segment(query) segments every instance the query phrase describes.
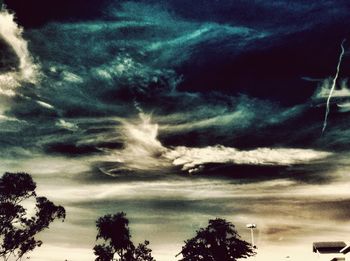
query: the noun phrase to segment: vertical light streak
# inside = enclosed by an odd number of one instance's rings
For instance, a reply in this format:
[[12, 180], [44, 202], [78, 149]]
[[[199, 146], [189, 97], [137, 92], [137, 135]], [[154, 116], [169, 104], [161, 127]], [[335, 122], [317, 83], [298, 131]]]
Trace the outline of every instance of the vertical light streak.
[[345, 52], [344, 45], [346, 39], [344, 39], [341, 44], [341, 52], [339, 56], [336, 73], [333, 79], [333, 81], [328, 98], [327, 99], [325, 116], [322, 130], [322, 134], [323, 134], [327, 126], [327, 121], [330, 110], [330, 101], [332, 97], [336, 84], [338, 76], [339, 76], [340, 66]]

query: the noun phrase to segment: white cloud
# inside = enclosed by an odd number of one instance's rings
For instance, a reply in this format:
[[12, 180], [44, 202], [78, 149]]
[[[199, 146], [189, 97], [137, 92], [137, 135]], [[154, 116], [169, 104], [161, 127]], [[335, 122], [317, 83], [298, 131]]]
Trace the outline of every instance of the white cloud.
[[211, 146], [203, 148], [197, 148], [177, 147], [173, 150], [169, 151], [163, 156], [172, 161], [175, 166], [182, 166], [182, 170], [193, 172], [199, 170], [203, 164], [213, 163], [234, 164], [257, 165], [268, 165], [285, 166], [297, 164], [307, 163], [314, 160], [322, 159], [331, 155], [329, 152], [317, 151], [310, 149], [269, 148], [259, 148], [247, 151], [241, 151], [234, 148], [219, 146]]

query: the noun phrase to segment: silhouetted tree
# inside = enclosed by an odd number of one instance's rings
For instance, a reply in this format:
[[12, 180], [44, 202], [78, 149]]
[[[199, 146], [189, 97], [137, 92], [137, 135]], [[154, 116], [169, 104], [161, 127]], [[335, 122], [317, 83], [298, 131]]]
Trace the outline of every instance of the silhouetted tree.
[[182, 247], [182, 251], [178, 255], [182, 254], [183, 258], [179, 261], [197, 261], [201, 260], [210, 261], [234, 261], [240, 258], [246, 258], [255, 254], [252, 246], [248, 242], [241, 240], [233, 224], [223, 219], [218, 218], [213, 220], [209, 220], [209, 224], [206, 228], [202, 228], [197, 231], [197, 235], [193, 238], [185, 241], [185, 246]]
[[155, 261], [151, 254], [152, 251], [149, 247], [148, 249], [149, 241], [145, 240], [144, 243], [139, 244], [137, 248], [135, 249], [134, 254], [134, 260], [137, 261]]
[[[25, 173], [5, 173], [0, 179], [0, 257], [7, 261], [11, 257], [17, 260], [21, 259], [24, 255], [31, 251], [36, 247], [42, 246], [42, 241], [35, 239], [35, 235], [50, 226], [48, 225], [57, 218], [65, 220], [65, 209], [61, 206], [57, 206], [46, 198], [37, 196], [35, 192], [36, 185], [29, 174]], [[25, 200], [28, 205], [33, 202], [33, 215], [29, 215], [26, 208], [22, 207]]]
[[120, 260], [127, 260], [128, 252], [132, 251], [134, 247], [130, 239], [131, 237], [128, 225], [129, 223], [125, 213], [121, 212], [114, 215], [106, 215], [99, 218], [96, 222], [98, 233], [96, 239], [103, 239], [106, 243], [94, 246], [95, 255], [99, 256], [97, 257], [96, 261], [101, 261], [114, 260], [116, 254], [119, 256]]
[[155, 261], [151, 255], [152, 250], [148, 248], [149, 242], [146, 240], [143, 244], [139, 244], [136, 249], [131, 239], [130, 231], [128, 226], [129, 222], [124, 212], [120, 212], [113, 215], [109, 214], [99, 218], [96, 222], [98, 232], [96, 240], [101, 239], [105, 241], [101, 244], [97, 244], [94, 248], [94, 254], [98, 257], [94, 260], [97, 261]]

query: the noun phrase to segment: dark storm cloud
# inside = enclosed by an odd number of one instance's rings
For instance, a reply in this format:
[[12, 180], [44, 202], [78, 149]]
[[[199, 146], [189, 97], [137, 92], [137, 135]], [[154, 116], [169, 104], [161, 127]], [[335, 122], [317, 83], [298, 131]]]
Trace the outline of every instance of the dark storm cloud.
[[102, 7], [106, 5], [107, 0], [76, 0], [72, 1], [68, 0], [52, 0], [48, 1], [44, 0], [31, 0], [27, 1], [17, 0], [4, 0], [4, 4], [11, 10], [13, 10], [16, 14], [17, 19], [20, 24], [25, 27], [34, 27], [41, 26], [50, 21], [64, 20], [69, 21], [92, 19], [99, 15], [102, 15]]
[[[223, 92], [232, 95], [241, 92], [256, 96], [279, 101], [285, 104], [292, 104], [304, 102], [312, 95], [316, 87], [315, 83], [303, 80], [302, 77], [324, 78], [333, 74], [340, 42], [350, 35], [348, 27], [345, 22], [349, 17], [349, 7], [346, 1], [236, 1], [231, 2], [211, 1], [189, 2], [167, 0], [160, 5], [157, 1], [140, 1], [145, 13], [152, 12], [149, 6], [156, 6], [153, 12], [159, 15], [170, 10], [177, 21], [184, 20], [195, 22], [199, 25], [210, 22], [222, 25], [243, 26], [255, 30], [268, 33], [265, 37], [251, 40], [245, 43], [246, 39], [233, 35], [225, 37], [223, 33], [218, 37], [214, 34], [209, 39], [205, 39], [189, 51], [184, 63], [176, 65], [176, 72], [184, 75], [184, 79], [179, 88], [181, 90], [202, 92], [215, 91]], [[18, 18], [24, 24], [42, 24], [54, 20], [58, 21], [77, 20], [111, 19], [110, 9], [117, 13], [123, 11], [120, 5], [131, 3], [127, 1], [49, 1], [32, 1], [8, 1], [7, 5], [15, 11]], [[350, 62], [343, 64], [343, 71], [349, 70]], [[132, 28], [127, 28], [127, 34], [135, 34]], [[170, 17], [163, 16], [164, 23]], [[126, 90], [124, 96], [130, 96]], [[113, 93], [108, 96], [120, 95]], [[137, 32], [143, 34], [143, 30]]]
[[[236, 55], [229, 49], [214, 50], [213, 46], [203, 47], [201, 51], [191, 59], [197, 63], [193, 64], [188, 60], [178, 71], [186, 76], [180, 86], [180, 90], [201, 91], [199, 92], [219, 91], [231, 94], [241, 92], [258, 97], [274, 100], [287, 105], [305, 102], [315, 91], [317, 84], [303, 80], [302, 76], [309, 76], [315, 78], [325, 78], [334, 74], [339, 51], [339, 46], [342, 40], [350, 36], [348, 27], [342, 22], [332, 23], [300, 31], [278, 33], [273, 36], [255, 41]], [[346, 61], [341, 68], [343, 72], [349, 70], [350, 62]], [[205, 53], [206, 60], [202, 59]], [[344, 15], [343, 19], [349, 19]]]
[[[90, 140], [101, 134], [113, 134], [112, 127], [95, 129], [97, 135], [90, 135], [82, 125], [81, 132], [74, 134], [73, 125], [66, 131], [64, 141], [56, 140], [53, 136], [61, 131], [53, 130], [60, 125], [60, 117], [68, 121], [77, 117], [94, 118], [125, 115], [129, 118], [137, 118], [138, 111], [133, 104], [136, 100], [144, 110], [159, 115], [160, 132], [159, 139], [166, 146], [188, 146], [199, 147], [220, 144], [241, 149], [259, 147], [306, 147], [310, 146], [322, 149], [346, 147], [342, 133], [332, 127], [320, 142], [320, 129], [323, 119], [324, 107], [313, 107], [310, 99], [318, 85], [314, 82], [304, 80], [304, 76], [322, 78], [332, 75], [339, 48], [339, 41], [348, 30], [343, 22], [348, 15], [343, 1], [333, 5], [331, 1], [323, 1], [316, 3], [277, 1], [239, 1], [223, 4], [217, 1], [201, 1], [201, 5], [191, 13], [186, 13], [188, 6], [196, 3], [187, 3], [184, 10], [182, 1], [167, 1], [157, 4], [153, 1], [103, 1], [98, 4], [93, 1], [86, 1], [80, 16], [79, 7], [80, 1], [70, 3], [63, 1], [60, 8], [50, 10], [60, 3], [54, 0], [51, 7], [40, 1], [14, 2], [12, 7], [27, 10], [28, 18], [47, 7], [49, 12], [33, 16], [42, 19], [38, 28], [27, 30], [30, 50], [40, 63], [43, 76], [37, 88], [21, 88], [20, 93], [24, 96], [18, 97], [7, 113], [23, 120], [35, 120], [48, 127], [46, 131], [36, 130], [47, 136], [38, 144], [44, 151], [56, 154], [79, 155], [97, 152], [100, 148], [111, 147], [120, 148], [121, 141], [107, 137], [105, 144], [91, 144]], [[350, 63], [345, 57], [342, 72], [347, 72]], [[335, 141], [327, 141], [333, 132], [337, 132]], [[330, 127], [336, 118], [330, 115]], [[347, 124], [344, 120], [342, 124], [345, 132]], [[24, 15], [18, 12], [18, 20]], [[307, 104], [293, 106], [301, 102]], [[36, 9], [42, 3], [42, 8]], [[207, 14], [212, 9], [212, 15]]]
[[[301, 22], [308, 23], [322, 23], [329, 19], [340, 19], [336, 14], [344, 15], [348, 7], [346, 0], [339, 1], [329, 0], [316, 1], [300, 0], [295, 1], [281, 0], [274, 1], [254, 0], [218, 1], [199, 0], [191, 3], [184, 0], [177, 0], [173, 1], [164, 1], [165, 5], [174, 10], [180, 15], [184, 17], [199, 20], [208, 20], [223, 23], [227, 22], [247, 24], [254, 27], [270, 27], [274, 28], [278, 23], [280, 26], [297, 27]], [[157, 1], [147, 0], [143, 2], [156, 3]], [[320, 16], [326, 19], [320, 22]]]
[[[317, 86], [313, 83], [302, 80], [303, 75], [318, 78], [328, 77], [334, 73], [340, 42], [349, 36], [349, 30], [345, 21], [349, 19], [349, 7], [345, 1], [235, 1], [224, 4], [220, 1], [201, 1], [201, 8], [196, 8], [198, 2], [190, 4], [179, 1], [173, 1], [170, 5], [184, 17], [199, 20], [209, 20], [224, 23], [240, 24], [269, 32], [270, 36], [251, 42], [242, 49], [230, 48], [228, 43], [236, 42], [236, 39], [223, 39], [214, 44], [204, 43], [194, 56], [177, 70], [185, 75], [185, 79], [181, 85], [181, 90], [187, 90], [205, 92], [214, 90], [231, 94], [242, 92], [259, 97], [276, 100], [285, 104], [292, 104], [304, 102], [311, 96]], [[350, 63], [343, 64], [344, 71], [348, 70]], [[219, 44], [220, 48], [216, 48]]]
[[332, 171], [336, 167], [328, 162], [324, 162], [323, 164], [316, 164], [289, 166], [265, 166], [237, 164], [217, 164], [211, 163], [203, 165], [199, 175], [207, 176], [222, 177], [238, 180], [243, 183], [252, 183], [260, 181], [283, 178], [287, 178], [301, 183], [314, 184], [323, 184], [331, 182], [335, 178], [328, 175], [326, 175], [327, 171]]

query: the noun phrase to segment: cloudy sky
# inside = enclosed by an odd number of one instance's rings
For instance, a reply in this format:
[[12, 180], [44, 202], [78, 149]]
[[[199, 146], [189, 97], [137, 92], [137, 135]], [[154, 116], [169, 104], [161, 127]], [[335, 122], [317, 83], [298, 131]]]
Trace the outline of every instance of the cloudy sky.
[[31, 254], [32, 258], [41, 261], [92, 260], [96, 234], [95, 220], [106, 213], [127, 212], [135, 244], [150, 239], [155, 258], [159, 261], [176, 260], [175, 255], [180, 252], [183, 241], [193, 236], [196, 229], [206, 226], [208, 219], [218, 217], [225, 218], [235, 224], [243, 239], [250, 241], [250, 232], [244, 226], [249, 223], [256, 223], [257, 260], [282, 260], [289, 255], [289, 260], [312, 260], [311, 246], [313, 241], [332, 240], [347, 241], [350, 230], [349, 156], [350, 136], [349, 126], [350, 98], [348, 79], [350, 72], [350, 30], [348, 24], [350, 13], [348, 1], [304, 0], [249, 1], [201, 0], [197, 1], [169, 0], [126, 1], [122, 0], [31, 1], [7, 0], [0, 16], [0, 171], [25, 171], [31, 173], [38, 184], [38, 192], [67, 209], [67, 219], [65, 223], [56, 222], [40, 236], [45, 244]]

